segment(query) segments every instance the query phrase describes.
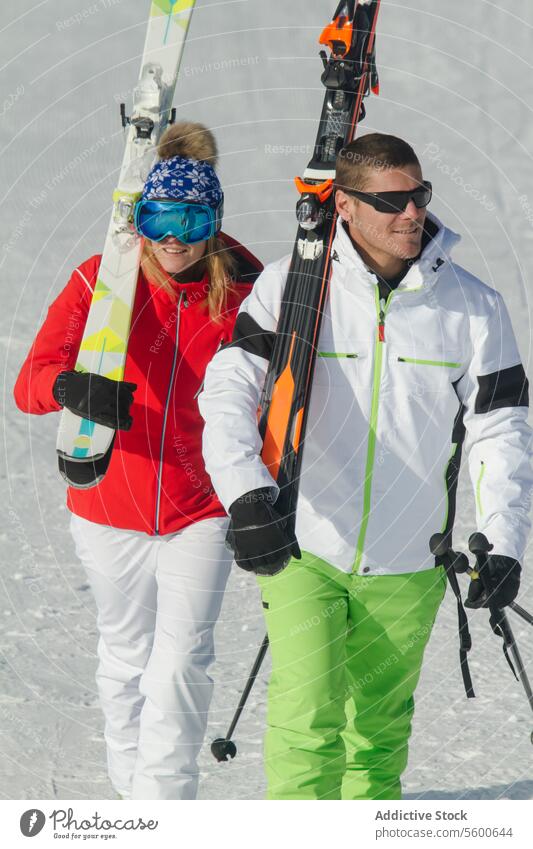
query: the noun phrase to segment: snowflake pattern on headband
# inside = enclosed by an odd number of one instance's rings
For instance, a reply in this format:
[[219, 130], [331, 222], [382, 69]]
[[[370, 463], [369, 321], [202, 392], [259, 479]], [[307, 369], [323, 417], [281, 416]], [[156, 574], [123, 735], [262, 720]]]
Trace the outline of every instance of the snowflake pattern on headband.
[[217, 175], [211, 165], [202, 161], [187, 159], [180, 156], [158, 161], [151, 170], [145, 183], [142, 195], [142, 200], [163, 199], [169, 199], [178, 201], [204, 203], [213, 208], [217, 208], [223, 200], [223, 192]]

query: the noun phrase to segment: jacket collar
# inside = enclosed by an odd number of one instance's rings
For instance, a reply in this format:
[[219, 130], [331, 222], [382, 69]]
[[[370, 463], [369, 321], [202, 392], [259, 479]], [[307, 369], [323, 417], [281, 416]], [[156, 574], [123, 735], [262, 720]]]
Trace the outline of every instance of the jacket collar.
[[[206, 300], [209, 290], [209, 279], [207, 270], [199, 281], [185, 282], [181, 282], [163, 270], [166, 278], [172, 288], [178, 297], [183, 294], [189, 303], [196, 303]], [[168, 300], [173, 301], [174, 299], [165, 289], [150, 282], [149, 287], [152, 297], [160, 297], [164, 300]]]
[[[399, 285], [397, 290], [431, 288], [434, 284], [442, 271], [449, 263], [451, 259], [451, 251], [460, 240], [460, 236], [443, 225], [441, 221], [431, 213], [426, 216], [438, 227], [438, 231], [425, 247], [421, 255], [412, 265]], [[375, 286], [376, 278], [372, 271], [368, 268], [355, 248], [339, 217], [337, 221], [335, 238], [332, 247], [332, 255], [335, 261], [335, 253], [338, 261], [348, 276], [345, 281], [350, 287], [354, 275], [363, 282]]]

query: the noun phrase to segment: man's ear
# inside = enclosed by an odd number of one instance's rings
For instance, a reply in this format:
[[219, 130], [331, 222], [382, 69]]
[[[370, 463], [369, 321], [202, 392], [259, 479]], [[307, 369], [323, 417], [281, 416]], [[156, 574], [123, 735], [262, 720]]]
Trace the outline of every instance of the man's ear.
[[353, 199], [340, 189], [337, 189], [335, 195], [335, 204], [337, 212], [342, 219], [348, 223], [350, 223], [352, 217]]

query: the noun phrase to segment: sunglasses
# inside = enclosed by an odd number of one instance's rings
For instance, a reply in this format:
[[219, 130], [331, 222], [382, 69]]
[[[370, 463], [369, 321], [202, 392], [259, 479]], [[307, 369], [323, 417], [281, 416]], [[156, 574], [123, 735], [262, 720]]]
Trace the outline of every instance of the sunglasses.
[[351, 195], [370, 205], [377, 211], [383, 213], [394, 214], [405, 211], [405, 210], [412, 199], [417, 209], [426, 207], [432, 199], [432, 184], [428, 181], [423, 181], [422, 185], [412, 190], [368, 193], [349, 189], [342, 189], [346, 194]]

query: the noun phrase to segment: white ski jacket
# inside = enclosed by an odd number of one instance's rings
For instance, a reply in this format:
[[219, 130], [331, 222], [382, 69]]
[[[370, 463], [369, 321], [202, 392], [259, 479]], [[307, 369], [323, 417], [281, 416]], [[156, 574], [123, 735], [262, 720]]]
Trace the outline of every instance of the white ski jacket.
[[[363, 262], [339, 220], [333, 245], [330, 290], [321, 330], [305, 440], [295, 530], [301, 548], [316, 555], [343, 571], [364, 574], [394, 574], [433, 568], [436, 563], [428, 548], [431, 535], [451, 528], [455, 509], [455, 493], [463, 434], [475, 496], [477, 525], [494, 546], [494, 552], [522, 560], [530, 526], [529, 510], [533, 479], [531, 464], [531, 431], [527, 423], [528, 386], [503, 297], [450, 260], [450, 251], [460, 238], [432, 216], [428, 216], [439, 229], [387, 301], [380, 304], [376, 277]], [[290, 257], [268, 265], [240, 309], [231, 345], [221, 350], [209, 364], [199, 406], [205, 421], [203, 448], [207, 470], [225, 509], [247, 491], [266, 486], [278, 487], [260, 458], [262, 445], [257, 426], [257, 411], [278, 319]]]

